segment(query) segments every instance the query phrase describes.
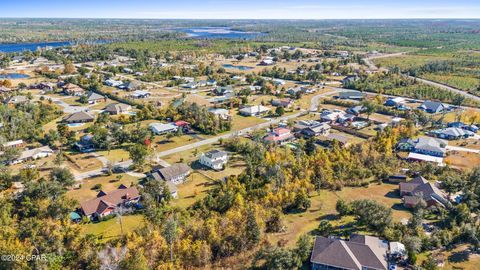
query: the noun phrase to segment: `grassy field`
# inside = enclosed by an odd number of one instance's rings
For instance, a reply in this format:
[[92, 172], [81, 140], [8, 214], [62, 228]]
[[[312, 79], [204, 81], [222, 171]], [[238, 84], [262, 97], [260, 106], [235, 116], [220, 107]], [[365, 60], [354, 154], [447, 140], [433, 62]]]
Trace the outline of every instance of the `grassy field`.
[[464, 170], [470, 170], [475, 168], [479, 166], [480, 162], [480, 154], [467, 152], [463, 152], [451, 151], [453, 152], [449, 152], [447, 158], [446, 156], [445, 161], [448, 165]]
[[98, 160], [95, 156], [90, 153], [67, 152], [66, 154], [68, 157], [68, 163], [72, 169], [73, 169], [77, 171], [86, 171], [98, 169], [103, 167], [103, 166], [102, 162]]
[[178, 195], [178, 199], [173, 200], [172, 204], [179, 207], [186, 208], [206, 196], [206, 192], [209, 188], [212, 181], [206, 177], [202, 174], [197, 172], [193, 172], [188, 178], [186, 182], [177, 186]]
[[[95, 223], [91, 223], [83, 225], [83, 233], [88, 234], [92, 234], [97, 236], [101, 238], [105, 241], [118, 237], [122, 235], [122, 228], [119, 218], [116, 217], [109, 220], [101, 222]], [[141, 227], [145, 223], [143, 215], [138, 214], [136, 215], [127, 215], [121, 217], [121, 222], [123, 226], [123, 234], [125, 234]]]
[[242, 130], [242, 129], [257, 125], [258, 124], [266, 122], [264, 119], [256, 117], [245, 117], [240, 115], [235, 112], [231, 112], [232, 120], [232, 125], [231, 130], [234, 131]]
[[342, 199], [349, 201], [359, 199], [371, 199], [390, 207], [393, 211], [393, 216], [395, 221], [400, 221], [405, 218], [409, 218], [410, 214], [401, 204], [401, 199], [398, 193], [398, 185], [386, 184], [373, 184], [366, 188], [362, 187], [356, 188], [345, 188], [339, 192], [322, 190], [319, 194], [311, 194], [311, 207], [304, 213], [287, 214], [284, 218], [284, 223], [287, 228], [285, 233], [274, 234], [270, 235], [269, 239], [273, 244], [281, 240], [286, 242], [287, 245], [294, 245], [296, 240], [300, 235], [313, 232], [318, 226], [322, 219], [332, 220], [332, 224], [338, 230], [348, 230], [353, 220], [351, 217], [346, 217], [339, 220], [335, 218], [336, 212], [335, 208], [337, 200]]
[[433, 256], [433, 258], [442, 263], [441, 269], [448, 270], [460, 270], [458, 269], [467, 270], [475, 270], [479, 269], [480, 261], [480, 255], [476, 254], [471, 254], [465, 249], [469, 248], [465, 245], [454, 248], [453, 250], [440, 252], [440, 251], [431, 252], [427, 252], [420, 254], [417, 258], [417, 264], [419, 265], [429, 257]]

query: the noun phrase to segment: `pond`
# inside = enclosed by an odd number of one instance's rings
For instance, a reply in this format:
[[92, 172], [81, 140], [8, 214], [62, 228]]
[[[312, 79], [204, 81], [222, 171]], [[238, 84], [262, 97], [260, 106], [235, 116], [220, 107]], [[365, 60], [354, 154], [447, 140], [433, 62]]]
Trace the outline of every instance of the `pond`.
[[248, 70], [252, 70], [254, 69], [253, 67], [243, 66], [237, 66], [229, 64], [224, 64], [223, 67], [225, 68], [229, 68], [236, 69], [244, 71]]
[[16, 43], [0, 44], [0, 52], [9, 53], [19, 52], [26, 51], [35, 51], [40, 48], [52, 47], [53, 48], [72, 45], [71, 44], [71, 42], [38, 42], [34, 43]]
[[9, 73], [5, 74], [0, 74], [0, 79], [25, 79], [30, 77], [30, 76], [25, 74], [19, 73]]
[[197, 27], [193, 28], [185, 28], [171, 29], [174, 30], [179, 31], [187, 34], [188, 37], [195, 38], [218, 39], [250, 39], [254, 38], [258, 36], [264, 35], [264, 33], [258, 32], [251, 32], [235, 30], [229, 27]]

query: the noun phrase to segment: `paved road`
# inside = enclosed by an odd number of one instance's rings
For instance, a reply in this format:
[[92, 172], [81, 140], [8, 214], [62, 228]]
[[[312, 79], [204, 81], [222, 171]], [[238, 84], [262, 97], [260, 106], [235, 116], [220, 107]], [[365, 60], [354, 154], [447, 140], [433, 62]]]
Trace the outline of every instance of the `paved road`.
[[[98, 176], [103, 175], [106, 168], [102, 168], [100, 169], [94, 170], [77, 174], [74, 175], [76, 181], [80, 181], [84, 179]], [[120, 166], [124, 168], [128, 168], [129, 167], [133, 164], [132, 160], [127, 160], [127, 161], [116, 163], [115, 166]]]
[[[276, 124], [283, 121], [289, 121], [309, 112], [302, 110], [294, 114], [288, 115], [274, 119], [268, 121], [263, 123], [237, 131], [234, 131], [215, 137], [196, 142], [186, 145], [171, 149], [156, 153], [153, 158], [161, 162], [163, 160], [160, 158], [167, 156], [177, 153], [193, 149], [202, 146], [216, 143], [221, 139], [226, 139], [245, 134], [258, 129], [268, 128], [270, 126]], [[311, 109], [318, 109], [319, 102], [320, 98], [328, 96], [338, 92], [347, 91], [352, 91], [348, 89], [335, 88], [331, 88], [334, 90], [329, 92], [320, 94], [312, 97]], [[80, 181], [87, 178], [98, 176], [104, 174], [105, 168], [100, 169], [82, 173], [75, 175], [76, 180]], [[121, 163], [114, 164], [117, 166], [121, 166], [127, 168], [132, 164], [132, 160], [128, 160]], [[139, 177], [144, 174], [140, 174], [129, 172], [130, 175], [139, 175]], [[164, 165], [170, 164], [164, 162]]]

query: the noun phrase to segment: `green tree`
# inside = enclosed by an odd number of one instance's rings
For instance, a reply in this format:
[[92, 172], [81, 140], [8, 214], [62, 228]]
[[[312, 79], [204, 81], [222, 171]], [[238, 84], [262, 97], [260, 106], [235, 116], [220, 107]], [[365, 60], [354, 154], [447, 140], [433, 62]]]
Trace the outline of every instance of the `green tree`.
[[141, 168], [145, 164], [147, 156], [149, 155], [149, 151], [147, 147], [145, 145], [141, 144], [135, 144], [128, 148], [129, 155], [132, 160], [135, 167], [137, 168]]

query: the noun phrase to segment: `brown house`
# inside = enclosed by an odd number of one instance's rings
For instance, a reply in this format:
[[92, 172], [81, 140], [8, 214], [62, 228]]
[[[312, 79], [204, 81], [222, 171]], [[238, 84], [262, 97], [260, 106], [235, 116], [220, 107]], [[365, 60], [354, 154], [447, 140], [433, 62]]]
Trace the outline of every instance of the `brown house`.
[[89, 218], [103, 217], [114, 213], [118, 208], [123, 206], [128, 207], [135, 203], [139, 201], [140, 197], [139, 192], [136, 187], [131, 187], [127, 188], [125, 185], [120, 185], [118, 189], [107, 194], [107, 193], [101, 191], [97, 194], [97, 198], [81, 203], [81, 210], [83, 214]]
[[399, 188], [400, 194], [404, 203], [405, 207], [412, 208], [419, 202], [419, 198], [423, 198], [423, 200], [427, 203], [427, 207], [434, 205], [444, 207], [448, 202], [444, 193], [433, 184], [429, 182], [423, 177], [419, 176], [408, 182], [403, 182], [399, 183]]

